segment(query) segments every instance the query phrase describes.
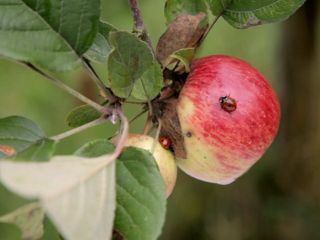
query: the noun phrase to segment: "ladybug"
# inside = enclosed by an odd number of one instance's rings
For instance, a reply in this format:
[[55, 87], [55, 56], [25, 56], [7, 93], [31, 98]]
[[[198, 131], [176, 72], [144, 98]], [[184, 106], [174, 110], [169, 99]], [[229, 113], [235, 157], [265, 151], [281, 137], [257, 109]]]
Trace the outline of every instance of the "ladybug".
[[223, 110], [229, 113], [230, 113], [236, 110], [237, 106], [237, 103], [235, 99], [230, 97], [231, 96], [223, 96], [219, 98], [220, 105]]
[[172, 143], [171, 139], [165, 136], [163, 136], [159, 138], [159, 142], [161, 146], [165, 149], [167, 149], [167, 150], [171, 148], [172, 144]]

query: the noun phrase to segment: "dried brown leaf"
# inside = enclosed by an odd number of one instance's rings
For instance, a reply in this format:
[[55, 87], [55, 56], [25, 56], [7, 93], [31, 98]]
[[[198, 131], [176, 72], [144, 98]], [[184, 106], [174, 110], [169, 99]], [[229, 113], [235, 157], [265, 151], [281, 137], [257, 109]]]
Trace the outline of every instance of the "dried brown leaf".
[[197, 46], [200, 40], [208, 27], [208, 25], [206, 22], [206, 13], [200, 13], [194, 16], [185, 14], [177, 16], [174, 21], [170, 23], [166, 31], [161, 37], [159, 41], [157, 46], [156, 53], [157, 58], [163, 66], [167, 66], [175, 60], [169, 56], [178, 50], [185, 48], [193, 48]]

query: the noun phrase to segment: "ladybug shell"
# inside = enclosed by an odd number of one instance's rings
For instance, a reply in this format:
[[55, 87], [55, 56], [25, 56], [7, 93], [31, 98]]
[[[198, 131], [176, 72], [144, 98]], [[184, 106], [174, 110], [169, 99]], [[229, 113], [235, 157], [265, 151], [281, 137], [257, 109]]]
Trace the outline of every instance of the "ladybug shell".
[[163, 148], [169, 150], [172, 145], [172, 140], [171, 142], [170, 138], [163, 136], [159, 138], [159, 142], [160, 144]]
[[228, 96], [222, 96], [224, 97], [220, 97], [219, 101], [222, 109], [227, 112], [230, 113], [236, 110], [237, 106], [237, 104], [236, 100]]

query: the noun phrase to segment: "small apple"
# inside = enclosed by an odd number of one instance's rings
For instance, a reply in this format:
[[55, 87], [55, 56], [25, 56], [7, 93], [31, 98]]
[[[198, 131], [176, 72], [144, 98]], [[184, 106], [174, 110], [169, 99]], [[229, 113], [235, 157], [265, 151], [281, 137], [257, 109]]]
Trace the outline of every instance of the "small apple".
[[177, 167], [172, 153], [161, 146], [158, 141], [151, 137], [146, 135], [130, 134], [125, 143], [125, 146], [132, 146], [144, 149], [151, 152], [154, 144], [155, 144], [153, 155], [158, 165], [159, 169], [164, 181], [166, 188], [166, 196], [168, 197], [172, 192], [174, 188], [176, 182], [177, 174]]
[[186, 173], [200, 180], [221, 184], [229, 184], [248, 170], [262, 156], [274, 139], [279, 127], [280, 115], [280, 108], [278, 100], [270, 85], [258, 71], [247, 63], [237, 58], [221, 55], [203, 57], [194, 61], [191, 67], [191, 71], [179, 97], [176, 107], [184, 140], [184, 146], [186, 153], [185, 159], [179, 158], [176, 163]]

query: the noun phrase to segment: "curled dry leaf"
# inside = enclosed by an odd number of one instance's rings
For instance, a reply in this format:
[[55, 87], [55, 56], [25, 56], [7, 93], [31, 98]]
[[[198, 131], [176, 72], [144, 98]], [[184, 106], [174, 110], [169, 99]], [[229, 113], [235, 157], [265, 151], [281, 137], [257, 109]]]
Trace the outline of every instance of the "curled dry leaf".
[[115, 163], [108, 156], [104, 156], [93, 159], [89, 159], [73, 156], [56, 156], [49, 162], [24, 162], [0, 161], [0, 180], [7, 188], [23, 197], [34, 199], [38, 198], [43, 209], [64, 237], [69, 240], [108, 239], [111, 235], [115, 206]]
[[179, 50], [185, 48], [193, 48], [197, 46], [200, 40], [208, 27], [206, 20], [206, 13], [200, 13], [194, 16], [186, 14], [180, 15], [171, 23], [166, 31], [161, 37], [158, 43], [156, 51], [156, 57], [161, 63], [164, 67], [175, 61], [169, 56]]
[[126, 118], [120, 110], [114, 110], [114, 114], [121, 118], [121, 133], [115, 151], [111, 154], [89, 159], [77, 156], [55, 156], [48, 162], [19, 162], [0, 160], [0, 182], [13, 192], [18, 194], [26, 198], [39, 199], [41, 206], [65, 239], [72, 240], [101, 240], [110, 239], [112, 231], [116, 199], [115, 196], [115, 160], [120, 154], [125, 140], [128, 134], [128, 122]]
[[24, 206], [8, 214], [1, 217], [0, 218], [0, 223], [8, 223], [17, 225], [20, 229], [22, 233], [21, 239], [25, 239], [32, 240], [36, 240], [41, 238], [43, 234], [43, 227], [44, 213], [39, 204], [40, 203], [34, 202], [36, 203], [31, 203]]

